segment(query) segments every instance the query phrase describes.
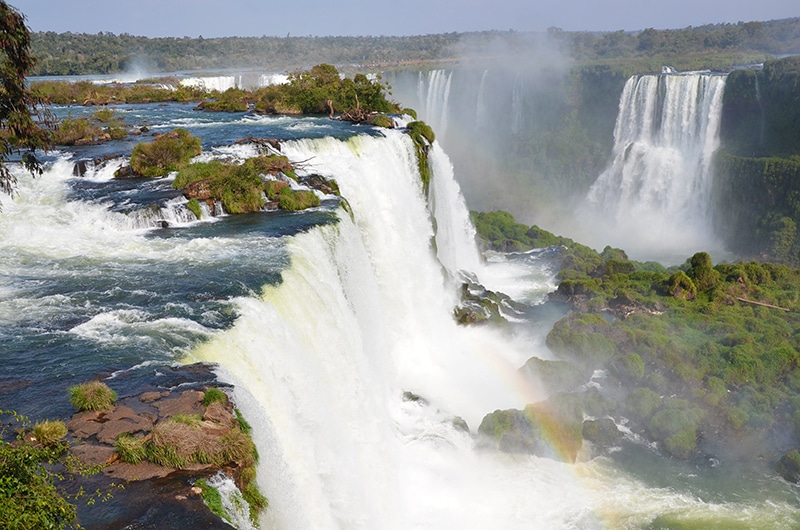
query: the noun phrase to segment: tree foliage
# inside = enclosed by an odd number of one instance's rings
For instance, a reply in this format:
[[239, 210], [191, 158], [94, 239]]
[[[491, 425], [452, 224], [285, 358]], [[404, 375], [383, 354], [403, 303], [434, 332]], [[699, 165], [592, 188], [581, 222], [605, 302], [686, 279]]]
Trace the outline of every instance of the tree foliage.
[[38, 173], [42, 172], [41, 164], [32, 152], [36, 149], [42, 149], [50, 146], [50, 133], [47, 127], [52, 123], [48, 114], [39, 108], [41, 100], [33, 94], [25, 83], [25, 79], [35, 65], [35, 60], [30, 51], [31, 43], [29, 30], [25, 25], [24, 16], [5, 2], [0, 0], [0, 84], [0, 144], [0, 189], [11, 194], [16, 179], [5, 163], [13, 153], [23, 151], [22, 164], [27, 170]]

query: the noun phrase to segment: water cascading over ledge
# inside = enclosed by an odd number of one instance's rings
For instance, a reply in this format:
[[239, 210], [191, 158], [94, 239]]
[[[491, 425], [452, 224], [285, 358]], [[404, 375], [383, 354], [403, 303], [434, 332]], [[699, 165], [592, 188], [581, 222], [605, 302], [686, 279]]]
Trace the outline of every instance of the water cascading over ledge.
[[614, 131], [614, 145], [610, 165], [598, 178], [587, 194], [587, 208], [594, 218], [592, 224], [602, 231], [594, 237], [605, 239], [605, 243], [652, 255], [652, 252], [685, 253], [714, 245], [711, 227], [711, 193], [713, 157], [718, 147], [722, 99], [726, 77], [722, 74], [698, 73], [633, 76], [627, 81], [620, 99], [619, 112]]

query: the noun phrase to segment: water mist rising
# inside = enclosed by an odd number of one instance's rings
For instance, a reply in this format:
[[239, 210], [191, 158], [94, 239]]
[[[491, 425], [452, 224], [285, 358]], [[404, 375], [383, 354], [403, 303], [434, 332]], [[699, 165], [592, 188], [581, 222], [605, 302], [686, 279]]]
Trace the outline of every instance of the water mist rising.
[[711, 250], [715, 247], [710, 218], [713, 156], [719, 145], [719, 131], [725, 76], [706, 73], [650, 75], [634, 76], [627, 81], [622, 94], [614, 134], [614, 145], [611, 164], [598, 178], [589, 191], [586, 203], [587, 212], [593, 219], [586, 225], [594, 228], [590, 241], [599, 247], [609, 244], [652, 258], [686, 255], [700, 249]]

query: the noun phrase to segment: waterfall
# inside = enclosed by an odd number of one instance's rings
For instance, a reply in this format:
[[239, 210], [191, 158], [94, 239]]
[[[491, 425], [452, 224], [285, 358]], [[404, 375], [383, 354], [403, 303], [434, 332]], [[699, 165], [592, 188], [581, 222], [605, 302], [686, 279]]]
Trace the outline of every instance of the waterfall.
[[620, 99], [619, 112], [614, 131], [614, 144], [611, 164], [598, 178], [588, 193], [588, 204], [606, 221], [602, 229], [618, 239], [611, 243], [635, 250], [650, 247], [683, 252], [696, 250], [697, 245], [712, 244], [713, 239], [710, 233], [710, 198], [713, 156], [719, 144], [719, 129], [725, 76], [707, 73], [636, 75], [627, 81]]
[[476, 111], [475, 126], [479, 128], [488, 124], [489, 114], [487, 107], [486, 97], [486, 85], [489, 72], [488, 70], [484, 70], [480, 81], [477, 98]]
[[523, 107], [524, 81], [520, 72], [515, 77], [512, 90], [511, 113], [511, 129], [512, 133], [516, 134], [520, 132], [521, 121], [522, 117]]
[[[498, 408], [518, 407], [538, 397], [519, 377], [516, 370], [527, 357], [490, 329], [457, 327], [451, 315], [456, 291], [446, 279], [431, 242], [434, 234], [409, 137], [389, 130], [386, 138], [362, 136], [343, 141], [331, 138], [285, 142], [284, 153], [292, 159], [310, 160], [308, 169], [336, 179], [354, 214], [341, 216], [339, 223], [315, 228], [288, 242], [291, 263], [278, 286], [265, 286], [261, 297], [237, 300], [239, 317], [235, 326], [194, 352], [201, 359], [220, 362], [252, 396], [254, 410], [244, 410], [254, 427], [263, 464], [261, 485], [270, 501], [270, 528], [485, 528], [496, 522], [496, 512], [478, 517], [474, 508], [498, 480], [496, 467], [482, 469], [489, 476], [475, 477], [471, 436], [455, 427], [452, 420], [459, 415], [475, 430], [484, 414]], [[453, 235], [437, 241], [437, 247], [467, 240], [465, 208], [443, 209], [443, 202], [459, 202], [445, 188], [436, 191], [438, 224], [454, 226]], [[406, 390], [423, 397], [427, 404], [402, 399]], [[452, 263], [460, 267], [474, 259], [453, 254]], [[437, 163], [435, 179], [448, 179]], [[499, 464], [521, 474], [525, 467]], [[531, 503], [527, 519], [533, 520], [536, 503]], [[444, 219], [449, 215], [463, 217], [456, 221]]]
[[418, 100], [424, 103], [424, 118], [427, 123], [432, 126], [438, 135], [445, 136], [448, 123], [448, 111], [451, 81], [453, 73], [443, 70], [434, 70], [426, 73], [420, 72], [419, 76], [417, 92]]

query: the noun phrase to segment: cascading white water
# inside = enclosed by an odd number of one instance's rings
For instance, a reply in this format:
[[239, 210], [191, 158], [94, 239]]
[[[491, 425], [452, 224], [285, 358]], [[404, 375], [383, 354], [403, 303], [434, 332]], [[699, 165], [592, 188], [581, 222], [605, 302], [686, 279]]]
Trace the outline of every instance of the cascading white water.
[[[447, 522], [462, 520], [470, 528], [470, 517], [437, 500], [432, 489], [438, 471], [458, 475], [459, 461], [471, 449], [471, 438], [451, 425], [453, 416], [462, 416], [474, 430], [485, 413], [498, 408], [518, 407], [537, 398], [536, 389], [528, 388], [516, 372], [525, 358], [491, 330], [457, 327], [450, 313], [457, 298], [435, 256], [430, 240], [434, 235], [416, 167], [414, 148], [407, 136], [390, 130], [387, 138], [357, 137], [344, 142], [332, 138], [286, 142], [283, 152], [292, 159], [312, 160], [313, 169], [336, 179], [353, 210], [353, 221], [345, 214], [338, 224], [316, 228], [289, 243], [292, 264], [279, 287], [266, 287], [261, 300], [241, 299], [237, 325], [197, 351], [197, 357], [220, 362], [252, 394], [259, 410], [247, 416], [263, 419], [259, 449], [265, 461], [263, 485], [271, 501], [270, 522], [280, 528], [444, 528]], [[431, 404], [426, 407], [401, 399], [405, 390], [421, 395]], [[473, 258], [453, 255], [452, 261], [460, 266]], [[469, 480], [462, 487], [479, 487]], [[454, 498], [447, 502], [475, 500]]]
[[424, 103], [424, 108], [423, 112], [425, 121], [434, 128], [437, 134], [445, 135], [448, 123], [448, 113], [450, 89], [453, 72], [442, 70], [433, 70], [426, 73], [420, 72], [418, 81], [417, 96], [419, 101]]
[[193, 77], [181, 79], [180, 83], [182, 86], [198, 88], [203, 90], [210, 91], [214, 90], [221, 92], [234, 88], [241, 88], [241, 75], [229, 75], [227, 76]]
[[697, 250], [697, 246], [714, 244], [710, 232], [710, 197], [713, 156], [719, 144], [719, 131], [725, 76], [707, 73], [636, 75], [626, 82], [621, 98], [614, 134], [614, 145], [611, 164], [597, 179], [587, 195], [588, 205], [608, 222], [601, 225], [608, 242], [633, 250], [650, 247], [663, 250], [681, 252]]
[[436, 251], [439, 262], [451, 273], [463, 270], [479, 274], [483, 269], [476, 245], [476, 233], [474, 227], [470, 221], [468, 209], [454, 178], [452, 164], [437, 142], [433, 144], [429, 157], [434, 176], [431, 182], [428, 199], [436, 224]]

